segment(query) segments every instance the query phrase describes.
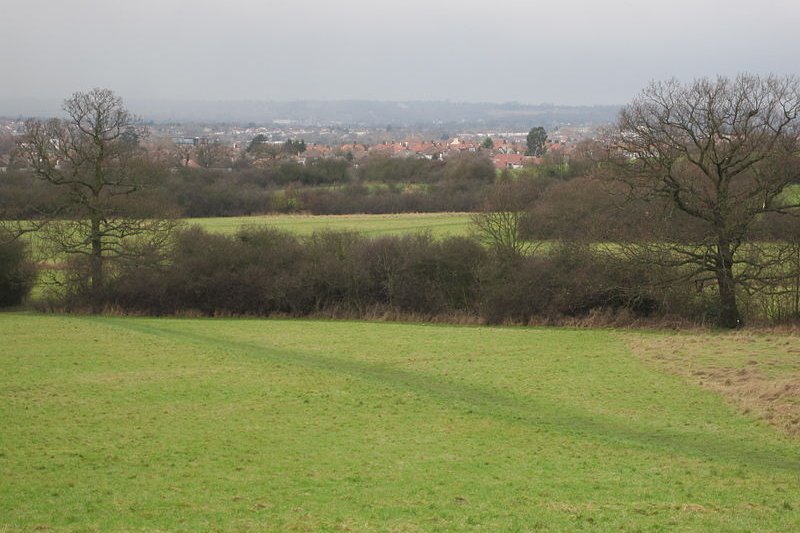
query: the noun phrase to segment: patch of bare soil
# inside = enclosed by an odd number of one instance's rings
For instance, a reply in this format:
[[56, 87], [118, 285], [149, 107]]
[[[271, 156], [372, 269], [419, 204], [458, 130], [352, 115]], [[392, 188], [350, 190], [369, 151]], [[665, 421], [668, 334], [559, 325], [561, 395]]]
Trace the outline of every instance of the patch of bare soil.
[[705, 334], [646, 335], [631, 333], [624, 335], [624, 339], [633, 353], [646, 361], [723, 395], [725, 399], [744, 413], [754, 416], [795, 437], [800, 437], [800, 337], [795, 335], [759, 335], [739, 332], [724, 334], [711, 333]]

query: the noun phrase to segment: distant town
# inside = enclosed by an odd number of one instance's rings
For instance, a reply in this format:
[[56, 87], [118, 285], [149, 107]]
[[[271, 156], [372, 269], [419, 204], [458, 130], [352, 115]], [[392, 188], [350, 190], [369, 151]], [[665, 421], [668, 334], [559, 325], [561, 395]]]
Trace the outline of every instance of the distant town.
[[[161, 153], [165, 159], [172, 157], [184, 166], [198, 168], [231, 168], [247, 153], [254, 155], [255, 163], [278, 158], [302, 164], [319, 159], [345, 158], [357, 166], [359, 161], [368, 156], [379, 155], [396, 158], [411, 158], [443, 161], [454, 154], [480, 151], [488, 154], [497, 169], [516, 169], [542, 162], [541, 158], [527, 155], [526, 136], [530, 132], [487, 129], [483, 131], [473, 128], [467, 131], [450, 133], [424, 128], [418, 130], [412, 127], [385, 127], [303, 126], [293, 124], [288, 120], [274, 122], [268, 125], [148, 123], [149, 138], [142, 140], [149, 149]], [[580, 125], [563, 124], [547, 132], [546, 152], [568, 156], [581, 141], [592, 139], [597, 135], [599, 126], [594, 124]], [[0, 141], [0, 171], [6, 170], [12, 163], [12, 140], [23, 133], [24, 119], [0, 119], [0, 135], [7, 142]], [[302, 142], [294, 153], [269, 149], [283, 146], [288, 141]]]

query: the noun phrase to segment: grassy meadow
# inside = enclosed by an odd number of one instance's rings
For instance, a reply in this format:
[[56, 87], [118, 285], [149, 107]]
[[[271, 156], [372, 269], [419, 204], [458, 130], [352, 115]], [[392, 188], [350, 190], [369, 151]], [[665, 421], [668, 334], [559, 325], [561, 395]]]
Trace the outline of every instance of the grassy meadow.
[[[758, 335], [637, 333], [596, 330], [509, 328], [298, 320], [124, 318], [0, 313], [0, 415], [4, 421], [0, 441], [0, 531], [198, 531], [307, 530], [311, 531], [552, 530], [633, 530], [788, 531], [800, 529], [800, 441], [706, 384], [695, 372], [758, 365], [764, 379], [787, 379], [798, 371], [798, 337]], [[703, 356], [691, 364], [680, 357]]]
[[388, 235], [400, 235], [409, 233], [430, 231], [434, 237], [443, 237], [467, 235], [470, 229], [470, 213], [403, 213], [397, 214], [367, 215], [363, 214], [351, 215], [262, 215], [245, 217], [207, 218], [194, 218], [185, 220], [186, 224], [197, 224], [208, 231], [226, 233], [232, 233], [244, 226], [269, 226], [300, 235], [308, 235], [316, 231], [329, 230], [351, 231], [371, 236]]
[[[196, 224], [209, 232], [232, 234], [244, 227], [270, 227], [302, 236], [310, 235], [315, 232], [330, 230], [356, 232], [366, 236], [401, 235], [428, 232], [433, 236], [439, 238], [470, 235], [471, 229], [471, 213], [402, 213], [372, 215], [366, 214], [344, 215], [288, 215], [284, 214], [229, 217], [189, 218], [181, 220], [185, 228]], [[58, 262], [49, 257], [45, 245], [35, 231], [24, 236], [30, 243], [33, 257], [46, 262]]]

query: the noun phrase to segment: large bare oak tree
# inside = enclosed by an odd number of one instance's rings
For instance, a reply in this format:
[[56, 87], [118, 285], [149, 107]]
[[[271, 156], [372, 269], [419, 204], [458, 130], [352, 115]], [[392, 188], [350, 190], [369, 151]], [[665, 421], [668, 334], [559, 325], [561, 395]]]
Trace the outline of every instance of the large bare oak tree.
[[[733, 78], [700, 79], [686, 85], [674, 80], [652, 83], [622, 110], [614, 135], [615, 179], [623, 181], [635, 198], [657, 200], [678, 215], [671, 218], [678, 224], [682, 218], [691, 231], [665, 231], [652, 234], [648, 243], [642, 243], [637, 249], [672, 265], [682, 265], [696, 275], [706, 274], [718, 287], [720, 326], [735, 327], [741, 322], [736, 290], [748, 282], [748, 276], [763, 271], [758, 254], [752, 254], [754, 243], [752, 231], [759, 219], [769, 213], [792, 214], [800, 207], [784, 194], [786, 187], [800, 180], [800, 83], [797, 78], [743, 74]], [[670, 217], [664, 217], [663, 224], [672, 224]]]
[[143, 254], [164, 246], [175, 222], [155, 211], [139, 197], [152, 177], [152, 169], [139, 140], [146, 132], [139, 127], [136, 119], [124, 106], [121, 98], [110, 90], [97, 88], [87, 92], [77, 92], [63, 103], [66, 119], [28, 120], [18, 146], [33, 170], [40, 177], [61, 190], [61, 209], [40, 231], [57, 253], [85, 257], [88, 263], [87, 281], [93, 312], [99, 312], [100, 296], [108, 261], [134, 257], [141, 258]]

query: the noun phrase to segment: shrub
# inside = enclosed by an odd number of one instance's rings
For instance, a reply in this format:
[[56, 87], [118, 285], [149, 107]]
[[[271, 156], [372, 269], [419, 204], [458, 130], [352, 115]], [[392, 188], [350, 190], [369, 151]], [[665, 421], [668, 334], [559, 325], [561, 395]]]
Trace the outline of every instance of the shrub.
[[599, 309], [618, 311], [625, 309], [635, 316], [647, 316], [659, 309], [660, 304], [646, 271], [619, 257], [612, 257], [593, 250], [588, 246], [572, 243], [560, 243], [547, 254], [530, 257], [495, 257], [484, 270], [484, 279], [482, 287], [481, 311], [486, 320], [492, 323], [505, 322], [526, 323], [537, 318], [556, 319], [560, 317], [584, 317]]
[[364, 242], [361, 251], [360, 263], [366, 271], [365, 291], [371, 302], [400, 312], [430, 315], [466, 310], [472, 307], [477, 288], [479, 265], [485, 256], [484, 250], [475, 242], [464, 238], [452, 238], [437, 242], [428, 233], [398, 237], [384, 237]]
[[29, 255], [27, 243], [17, 239], [12, 239], [10, 234], [3, 231], [0, 235], [0, 307], [19, 305], [31, 291], [36, 279], [37, 273], [36, 267]]
[[315, 233], [305, 240], [305, 260], [298, 273], [302, 282], [295, 305], [295, 312], [305, 313], [329, 311], [345, 311], [363, 314], [370, 303], [366, 295], [367, 278], [366, 269], [360, 261], [360, 251], [366, 239], [354, 233], [346, 232], [324, 231]]

